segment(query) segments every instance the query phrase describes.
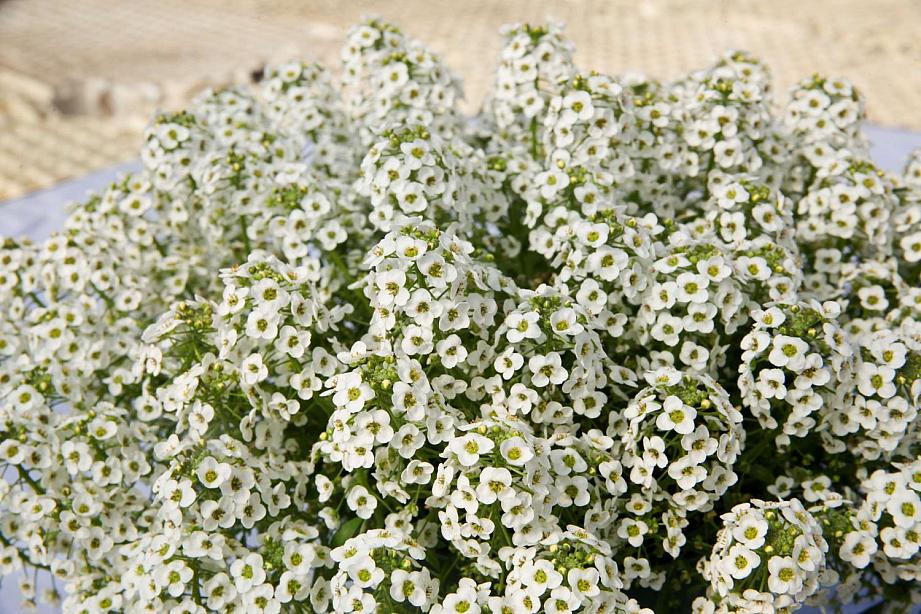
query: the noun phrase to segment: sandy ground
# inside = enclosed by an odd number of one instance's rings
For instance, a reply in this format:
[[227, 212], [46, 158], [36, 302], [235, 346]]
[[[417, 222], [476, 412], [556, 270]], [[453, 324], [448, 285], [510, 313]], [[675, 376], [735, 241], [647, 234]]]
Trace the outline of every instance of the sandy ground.
[[503, 23], [551, 18], [565, 22], [581, 68], [616, 73], [638, 71], [666, 79], [703, 66], [727, 48], [745, 49], [763, 58], [773, 68], [778, 96], [798, 80], [815, 72], [847, 76], [867, 94], [869, 118], [878, 124], [921, 129], [921, 2], [914, 0], [467, 0], [393, 0], [389, 2], [314, 0], [0, 0], [0, 201], [135, 157], [144, 125], [155, 109], [179, 107], [205, 85], [239, 82], [265, 62], [298, 57], [318, 59], [335, 68], [344, 33], [361, 15], [376, 14], [391, 20], [438, 52], [465, 79], [468, 110], [474, 110], [488, 87], [500, 41], [497, 30]]

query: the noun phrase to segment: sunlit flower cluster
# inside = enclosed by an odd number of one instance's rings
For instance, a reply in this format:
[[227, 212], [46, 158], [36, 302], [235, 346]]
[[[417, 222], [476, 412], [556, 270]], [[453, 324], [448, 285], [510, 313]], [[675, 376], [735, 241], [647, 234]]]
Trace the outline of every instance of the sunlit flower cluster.
[[788, 612], [806, 603], [833, 608], [864, 597], [907, 609], [921, 601], [921, 151], [912, 155], [900, 176], [874, 166], [861, 133], [864, 99], [845, 79], [807, 78], [778, 109], [767, 68], [748, 54], [730, 51], [710, 67], [669, 82], [579, 71], [560, 24], [506, 26], [492, 90], [472, 118], [460, 112], [461, 82], [426, 46], [379, 19], [367, 19], [349, 32], [339, 76], [314, 63], [293, 62], [266, 68], [258, 85], [205, 92], [186, 110], [154, 118], [141, 148], [142, 169], [75, 206], [63, 229], [43, 242], [8, 237], [0, 247], [0, 574], [17, 578], [26, 607], [53, 601], [67, 612], [551, 614]]

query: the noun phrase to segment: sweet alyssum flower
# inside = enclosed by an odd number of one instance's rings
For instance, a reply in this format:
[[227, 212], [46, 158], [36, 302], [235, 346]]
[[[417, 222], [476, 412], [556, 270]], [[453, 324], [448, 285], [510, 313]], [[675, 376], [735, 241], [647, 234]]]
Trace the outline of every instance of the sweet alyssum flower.
[[[921, 152], [912, 155], [903, 174], [885, 174], [868, 159], [862, 95], [844, 79], [813, 76], [797, 85], [778, 109], [766, 66], [743, 52], [728, 52], [709, 67], [669, 82], [580, 72], [559, 24], [506, 26], [492, 90], [474, 118], [460, 113], [461, 84], [438, 56], [391, 24], [368, 18], [349, 32], [336, 78], [318, 64], [291, 62], [266, 69], [261, 85], [205, 92], [187, 110], [154, 118], [141, 149], [142, 168], [74, 207], [61, 232], [40, 243], [7, 237], [0, 252], [0, 574], [19, 573], [25, 606], [56, 600], [66, 612], [286, 612], [577, 613], [683, 611], [714, 613], [791, 611], [806, 603], [835, 608], [859, 595], [907, 609], [921, 601], [921, 442]], [[36, 594], [35, 573], [55, 578], [47, 594]]]

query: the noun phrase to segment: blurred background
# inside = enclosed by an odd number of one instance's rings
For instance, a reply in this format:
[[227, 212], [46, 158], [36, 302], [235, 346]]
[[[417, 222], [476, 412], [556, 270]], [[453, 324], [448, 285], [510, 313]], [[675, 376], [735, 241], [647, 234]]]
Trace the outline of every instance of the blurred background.
[[503, 23], [551, 18], [565, 22], [581, 68], [616, 73], [639, 71], [664, 80], [706, 65], [727, 48], [747, 49], [765, 60], [774, 72], [778, 100], [794, 82], [815, 72], [849, 77], [866, 95], [870, 120], [879, 126], [903, 129], [892, 134], [912, 137], [905, 129], [921, 129], [921, 2], [915, 0], [579, 0], [392, 0], [387, 2], [319, 0], [0, 0], [0, 202], [134, 159], [147, 121], [155, 111], [179, 108], [205, 86], [246, 81], [267, 62], [301, 57], [320, 60], [334, 69], [346, 30], [364, 14], [377, 14], [391, 20], [441, 54], [466, 83], [466, 110], [475, 111], [489, 84], [500, 41], [497, 30]]

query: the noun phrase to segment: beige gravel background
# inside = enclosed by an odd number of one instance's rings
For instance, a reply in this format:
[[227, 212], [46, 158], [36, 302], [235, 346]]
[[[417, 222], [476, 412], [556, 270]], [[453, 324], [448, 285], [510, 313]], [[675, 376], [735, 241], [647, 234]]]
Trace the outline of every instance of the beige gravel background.
[[664, 79], [703, 66], [727, 48], [748, 49], [772, 66], [779, 95], [801, 78], [816, 72], [847, 76], [867, 94], [869, 119], [883, 125], [921, 129], [921, 1], [912, 0], [491, 0], [355, 2], [271, 0], [0, 0], [0, 200], [16, 196], [135, 157], [144, 125], [154, 110], [179, 107], [205, 85], [245, 81], [262, 63], [297, 57], [316, 58], [335, 68], [345, 31], [364, 14], [377, 14], [391, 20], [441, 54], [466, 81], [467, 110], [474, 110], [489, 84], [500, 40], [497, 31], [502, 23], [552, 18], [565, 22], [581, 68], [617, 73], [639, 71]]

